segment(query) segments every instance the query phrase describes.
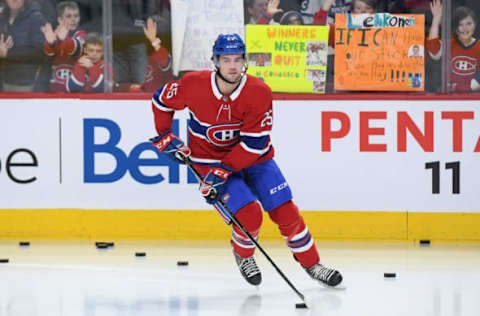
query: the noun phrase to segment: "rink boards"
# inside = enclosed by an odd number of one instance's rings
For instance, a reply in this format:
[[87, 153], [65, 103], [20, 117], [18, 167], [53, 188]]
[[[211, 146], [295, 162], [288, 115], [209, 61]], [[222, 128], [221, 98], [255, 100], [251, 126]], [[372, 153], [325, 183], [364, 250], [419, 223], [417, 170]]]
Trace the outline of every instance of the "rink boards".
[[[295, 201], [303, 212], [314, 236], [323, 239], [377, 239], [400, 240], [411, 239], [480, 240], [480, 178], [480, 101], [472, 100], [296, 100], [274, 100], [274, 125], [272, 139], [276, 152], [276, 158], [293, 192]], [[3, 99], [0, 132], [3, 136], [0, 145], [0, 225], [1, 237], [10, 238], [25, 236], [44, 238], [111, 238], [223, 239], [230, 231], [202, 200], [193, 176], [184, 167], [173, 164], [154, 151], [147, 140], [155, 134], [149, 100], [20, 99]], [[174, 129], [185, 139], [187, 131], [187, 113], [179, 112], [174, 122]], [[265, 216], [264, 238], [278, 238], [278, 232]]]

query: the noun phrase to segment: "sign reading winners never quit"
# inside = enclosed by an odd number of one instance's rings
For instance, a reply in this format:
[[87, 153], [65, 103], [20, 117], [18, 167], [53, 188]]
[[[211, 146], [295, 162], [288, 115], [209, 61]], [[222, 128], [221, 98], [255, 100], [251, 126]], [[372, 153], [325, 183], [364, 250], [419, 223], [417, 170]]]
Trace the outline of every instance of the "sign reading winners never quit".
[[337, 14], [335, 24], [335, 54], [334, 85], [336, 90], [416, 91], [423, 91], [425, 79], [424, 57], [425, 53], [424, 22], [424, 15], [394, 15], [387, 13], [377, 13], [375, 14]]
[[328, 44], [328, 26], [264, 25], [246, 25], [246, 42], [248, 73], [259, 78], [269, 85], [274, 92], [294, 92], [325, 93]]

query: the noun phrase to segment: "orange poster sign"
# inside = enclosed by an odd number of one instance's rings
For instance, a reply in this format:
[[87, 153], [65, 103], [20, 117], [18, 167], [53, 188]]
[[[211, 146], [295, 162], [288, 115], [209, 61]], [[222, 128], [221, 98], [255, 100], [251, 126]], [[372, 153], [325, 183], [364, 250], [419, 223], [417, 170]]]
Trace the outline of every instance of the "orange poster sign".
[[336, 90], [405, 91], [423, 91], [425, 79], [424, 60], [425, 49], [424, 44], [424, 15], [398, 15], [386, 13], [377, 13], [375, 14], [337, 14], [335, 24], [335, 51], [334, 84]]

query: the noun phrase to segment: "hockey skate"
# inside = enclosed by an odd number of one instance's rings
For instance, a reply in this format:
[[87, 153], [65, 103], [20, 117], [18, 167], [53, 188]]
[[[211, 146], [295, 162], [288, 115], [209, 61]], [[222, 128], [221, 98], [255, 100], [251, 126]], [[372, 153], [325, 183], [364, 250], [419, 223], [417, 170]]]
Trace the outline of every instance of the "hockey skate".
[[340, 272], [336, 270], [324, 266], [320, 263], [318, 263], [313, 266], [309, 268], [305, 268], [306, 271], [312, 279], [317, 280], [327, 285], [332, 287], [336, 286], [342, 282], [342, 276]]
[[260, 270], [259, 270], [254, 258], [253, 255], [251, 257], [247, 258], [243, 258], [233, 251], [235, 259], [236, 262], [242, 275], [248, 283], [252, 284], [253, 285], [258, 285], [260, 284], [262, 279]]

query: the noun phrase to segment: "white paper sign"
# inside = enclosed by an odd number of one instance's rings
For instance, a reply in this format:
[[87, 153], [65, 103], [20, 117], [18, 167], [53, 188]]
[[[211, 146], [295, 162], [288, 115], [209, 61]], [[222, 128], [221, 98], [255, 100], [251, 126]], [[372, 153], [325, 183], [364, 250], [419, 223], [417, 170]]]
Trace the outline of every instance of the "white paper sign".
[[173, 68], [175, 76], [180, 71], [211, 69], [213, 66], [211, 61], [212, 49], [215, 40], [219, 34], [223, 34], [238, 33], [244, 40], [244, 21], [243, 0], [205, 0], [201, 1], [195, 0], [174, 0], [172, 3], [172, 29], [177, 34], [172, 34], [173, 44]]

